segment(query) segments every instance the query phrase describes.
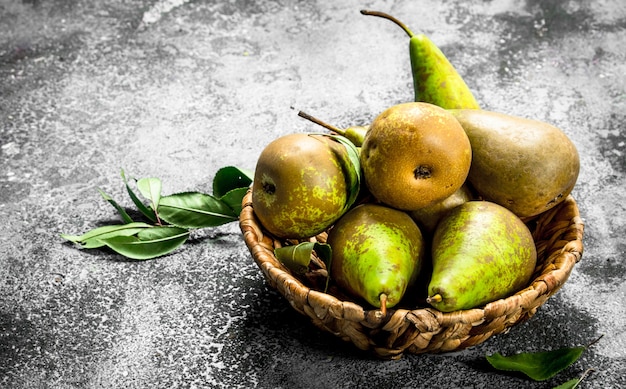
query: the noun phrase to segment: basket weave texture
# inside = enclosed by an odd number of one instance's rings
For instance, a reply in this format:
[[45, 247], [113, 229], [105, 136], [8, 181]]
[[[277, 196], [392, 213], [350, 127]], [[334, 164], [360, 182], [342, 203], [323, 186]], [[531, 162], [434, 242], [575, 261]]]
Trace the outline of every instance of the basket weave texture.
[[[493, 335], [505, 332], [511, 327], [532, 317], [540, 306], [566, 282], [574, 266], [582, 258], [584, 225], [575, 200], [571, 195], [555, 207], [526, 222], [531, 230], [537, 249], [537, 265], [531, 282], [527, 287], [511, 296], [487, 304], [479, 308], [445, 313], [427, 307], [388, 309], [384, 317], [380, 310], [365, 306], [340, 294], [334, 294], [330, 288], [328, 293], [304, 277], [294, 275], [275, 258], [274, 248], [299, 242], [278, 240], [265, 231], [254, 214], [250, 190], [242, 200], [243, 209], [240, 215], [240, 227], [246, 244], [254, 260], [263, 273], [268, 284], [284, 296], [295, 310], [309, 317], [315, 326], [353, 344], [363, 350], [367, 350], [384, 359], [397, 359], [405, 353], [417, 354], [456, 351], [482, 343]], [[309, 241], [325, 242], [326, 233], [322, 233]]]

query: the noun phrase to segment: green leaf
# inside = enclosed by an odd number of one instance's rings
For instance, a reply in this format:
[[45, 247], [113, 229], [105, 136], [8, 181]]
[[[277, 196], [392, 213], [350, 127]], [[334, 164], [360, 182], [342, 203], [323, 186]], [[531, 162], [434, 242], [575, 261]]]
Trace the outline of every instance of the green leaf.
[[126, 223], [132, 223], [133, 221], [131, 217], [128, 214], [116, 201], [103, 191], [99, 188], [98, 189], [98, 190], [103, 198], [111, 204], [118, 212], [122, 218], [125, 224]]
[[142, 178], [137, 181], [137, 187], [140, 192], [146, 199], [150, 201], [152, 210], [156, 211], [161, 197], [162, 184], [160, 179], [156, 178]]
[[547, 380], [566, 368], [580, 358], [586, 347], [581, 347], [563, 348], [545, 352], [527, 353], [521, 353], [509, 356], [502, 356], [499, 352], [486, 357], [490, 364], [495, 368], [499, 370], [522, 372], [533, 380], [538, 381]]
[[[549, 379], [578, 360], [585, 350], [601, 340], [603, 335], [589, 344], [585, 346], [557, 349], [552, 351], [531, 353], [521, 353], [506, 357], [498, 353], [491, 355], [487, 355], [486, 358], [493, 367], [500, 370], [521, 372], [525, 374], [529, 377], [537, 381]], [[581, 379], [582, 380], [591, 369], [590, 368]]]
[[73, 235], [61, 234], [61, 237], [67, 240], [80, 245], [83, 248], [96, 248], [104, 246], [102, 239], [112, 238], [118, 236], [132, 236], [147, 228], [152, 228], [150, 224], [139, 222], [134, 222], [121, 225], [112, 225], [99, 227], [91, 230], [84, 234], [79, 236]]
[[579, 378], [575, 378], [573, 379], [568, 381], [564, 383], [553, 388], [554, 389], [573, 389], [580, 383], [580, 379]]
[[338, 154], [338, 156], [341, 160], [341, 165], [346, 181], [346, 186], [349, 191], [347, 200], [344, 209], [345, 212], [353, 205], [357, 198], [361, 185], [361, 168], [358, 149], [356, 147], [350, 140], [343, 136], [339, 135], [327, 135], [343, 145], [346, 148], [347, 154]]
[[140, 212], [151, 221], [156, 223], [157, 219], [156, 214], [154, 210], [146, 206], [143, 203], [134, 192], [130, 186], [123, 170], [121, 170], [121, 175], [125, 184], [127, 191], [133, 202]]
[[228, 192], [218, 199], [226, 204], [232, 209], [235, 214], [239, 215], [242, 210], [242, 201], [248, 190], [248, 187], [239, 188], [233, 189]]
[[168, 223], [177, 226], [187, 228], [197, 228], [212, 227], [228, 223], [238, 219], [238, 214], [225, 203], [210, 195], [198, 192], [185, 192], [162, 197], [159, 204], [158, 210], [160, 217]]
[[253, 181], [254, 173], [248, 170], [232, 166], [227, 166], [218, 170], [213, 180], [213, 195], [218, 198], [225, 196], [229, 192], [235, 189], [242, 188], [248, 188]]
[[587, 369], [580, 378], [575, 378], [553, 388], [554, 389], [575, 389], [583, 380], [588, 374], [594, 370], [594, 369], [590, 368], [592, 369]]
[[185, 242], [189, 236], [189, 231], [183, 228], [168, 226], [154, 226], [149, 229], [140, 231], [136, 236], [120, 236], [104, 239], [103, 242], [110, 248], [116, 252], [128, 258], [140, 260], [152, 259], [169, 253], [181, 246]]
[[331, 245], [314, 242], [304, 242], [296, 245], [279, 247], [281, 248], [275, 248], [274, 253], [277, 259], [291, 271], [297, 274], [303, 274], [307, 272], [310, 264], [312, 252], [315, 251], [321, 260], [326, 264], [328, 270], [332, 255]]

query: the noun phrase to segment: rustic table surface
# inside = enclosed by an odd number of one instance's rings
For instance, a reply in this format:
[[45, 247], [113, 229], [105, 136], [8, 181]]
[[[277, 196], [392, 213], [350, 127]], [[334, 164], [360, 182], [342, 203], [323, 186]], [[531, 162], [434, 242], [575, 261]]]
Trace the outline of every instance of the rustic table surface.
[[[592, 371], [581, 384], [586, 388], [626, 388], [626, 201], [624, 184], [626, 176], [626, 4], [622, 0], [588, 1], [341, 1], [210, 1], [160, 0], [68, 1], [1, 1], [0, 6], [0, 317], [0, 386], [4, 388], [349, 388], [454, 387], [549, 388]], [[120, 175], [161, 178], [165, 194], [191, 190], [210, 193], [213, 176], [220, 167], [233, 165], [253, 170], [260, 151], [272, 139], [288, 133], [319, 130], [295, 114], [301, 109], [340, 127], [370, 122], [383, 108], [413, 99], [407, 37], [397, 26], [359, 13], [362, 7], [392, 13], [418, 32], [424, 32], [443, 50], [468, 83], [484, 108], [551, 122], [569, 135], [581, 154], [581, 172], [573, 193], [585, 224], [584, 255], [561, 290], [544, 304], [532, 319], [471, 349], [451, 354], [406, 355], [397, 361], [380, 361], [333, 336], [316, 329], [266, 283], [244, 243], [237, 222], [193, 232], [192, 239], [168, 257], [134, 262], [105, 249], [79, 250], [59, 237], [61, 233], [76, 234], [119, 219], [114, 209], [98, 194], [98, 187], [126, 206], [130, 206]], [[568, 369], [546, 382], [533, 382], [521, 376], [493, 371], [485, 359], [485, 354], [540, 351], [588, 344], [604, 336]]]

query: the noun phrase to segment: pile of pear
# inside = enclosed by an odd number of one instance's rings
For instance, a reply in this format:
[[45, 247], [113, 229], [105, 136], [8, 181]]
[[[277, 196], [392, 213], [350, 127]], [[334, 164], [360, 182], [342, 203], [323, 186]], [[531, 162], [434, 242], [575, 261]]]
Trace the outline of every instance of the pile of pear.
[[[475, 308], [514, 294], [529, 285], [537, 264], [537, 251], [529, 225], [536, 217], [561, 203], [573, 190], [579, 174], [579, 157], [576, 147], [562, 130], [547, 122], [482, 109], [456, 70], [434, 44], [422, 35], [416, 36], [409, 32], [412, 70], [416, 95], [415, 101], [396, 104], [380, 112], [368, 126], [356, 126], [330, 133], [293, 133], [275, 139], [264, 148], [259, 157], [251, 190], [254, 213], [266, 231], [285, 242], [306, 241], [323, 234], [333, 253], [327, 272], [331, 283], [359, 303], [368, 304], [386, 314], [388, 308], [427, 306], [446, 312]], [[386, 16], [372, 11], [362, 11], [365, 15]]]

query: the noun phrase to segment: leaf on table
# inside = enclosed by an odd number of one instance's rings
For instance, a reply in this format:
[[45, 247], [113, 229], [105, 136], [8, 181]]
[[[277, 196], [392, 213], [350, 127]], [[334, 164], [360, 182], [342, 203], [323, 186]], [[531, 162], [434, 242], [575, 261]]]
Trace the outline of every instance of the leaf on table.
[[579, 378], [575, 378], [553, 388], [554, 389], [573, 389], [579, 384], [580, 380]]
[[156, 223], [158, 219], [157, 220], [156, 214], [154, 210], [146, 206], [138, 197], [131, 188], [126, 176], [125, 175], [124, 170], [121, 170], [121, 174], [128, 193], [131, 199], [140, 212], [151, 221]]
[[132, 222], [127, 224], [103, 226], [93, 229], [82, 235], [78, 236], [75, 235], [61, 234], [61, 237], [67, 240], [80, 245], [84, 249], [103, 247], [106, 244], [101, 240], [122, 236], [132, 236], [147, 228], [153, 228], [150, 224], [139, 222]]
[[124, 222], [125, 223], [132, 223], [133, 221], [131, 217], [128, 214], [123, 207], [122, 207], [111, 197], [106, 193], [99, 188], [98, 189], [98, 190], [102, 197], [108, 202], [117, 210]]
[[234, 221], [238, 219], [238, 214], [227, 204], [212, 196], [201, 192], [184, 192], [162, 197], [159, 203], [158, 210], [160, 217], [168, 223], [177, 226], [187, 228], [195, 228], [214, 227]]
[[254, 173], [246, 169], [239, 168], [234, 166], [226, 166], [219, 169], [216, 174], [213, 180], [212, 190], [215, 197], [220, 198], [224, 196], [229, 192], [235, 189], [242, 188], [248, 188], [253, 181]]
[[171, 226], [152, 226], [151, 228], [140, 231], [136, 236], [118, 236], [101, 240], [107, 246], [116, 252], [128, 258], [140, 260], [152, 259], [170, 253], [179, 247], [186, 241], [189, 236], [189, 231], [183, 228]]
[[523, 373], [535, 381], [540, 381], [547, 380], [566, 368], [580, 358], [586, 347], [582, 346], [581, 347], [563, 348], [545, 352], [527, 353], [521, 353], [509, 356], [504, 356], [499, 353], [486, 356], [488, 361], [495, 369], [509, 371], [515, 371]]
[[162, 185], [161, 180], [157, 178], [141, 178], [136, 182], [137, 188], [144, 197], [145, 198], [150, 201], [152, 210], [156, 211], [158, 205], [161, 197]]
[[553, 388], [554, 389], [575, 389], [583, 380], [593, 369], [587, 369], [583, 374], [581, 377], [572, 379], [564, 383]]
[[603, 335], [589, 344], [585, 346], [566, 348], [562, 348], [550, 351], [530, 353], [521, 353], [509, 356], [503, 356], [499, 353], [485, 356], [489, 363], [495, 368], [499, 370], [510, 371], [515, 371], [523, 373], [535, 381], [542, 381], [550, 378], [566, 368], [579, 359], [583, 352], [601, 339]]

